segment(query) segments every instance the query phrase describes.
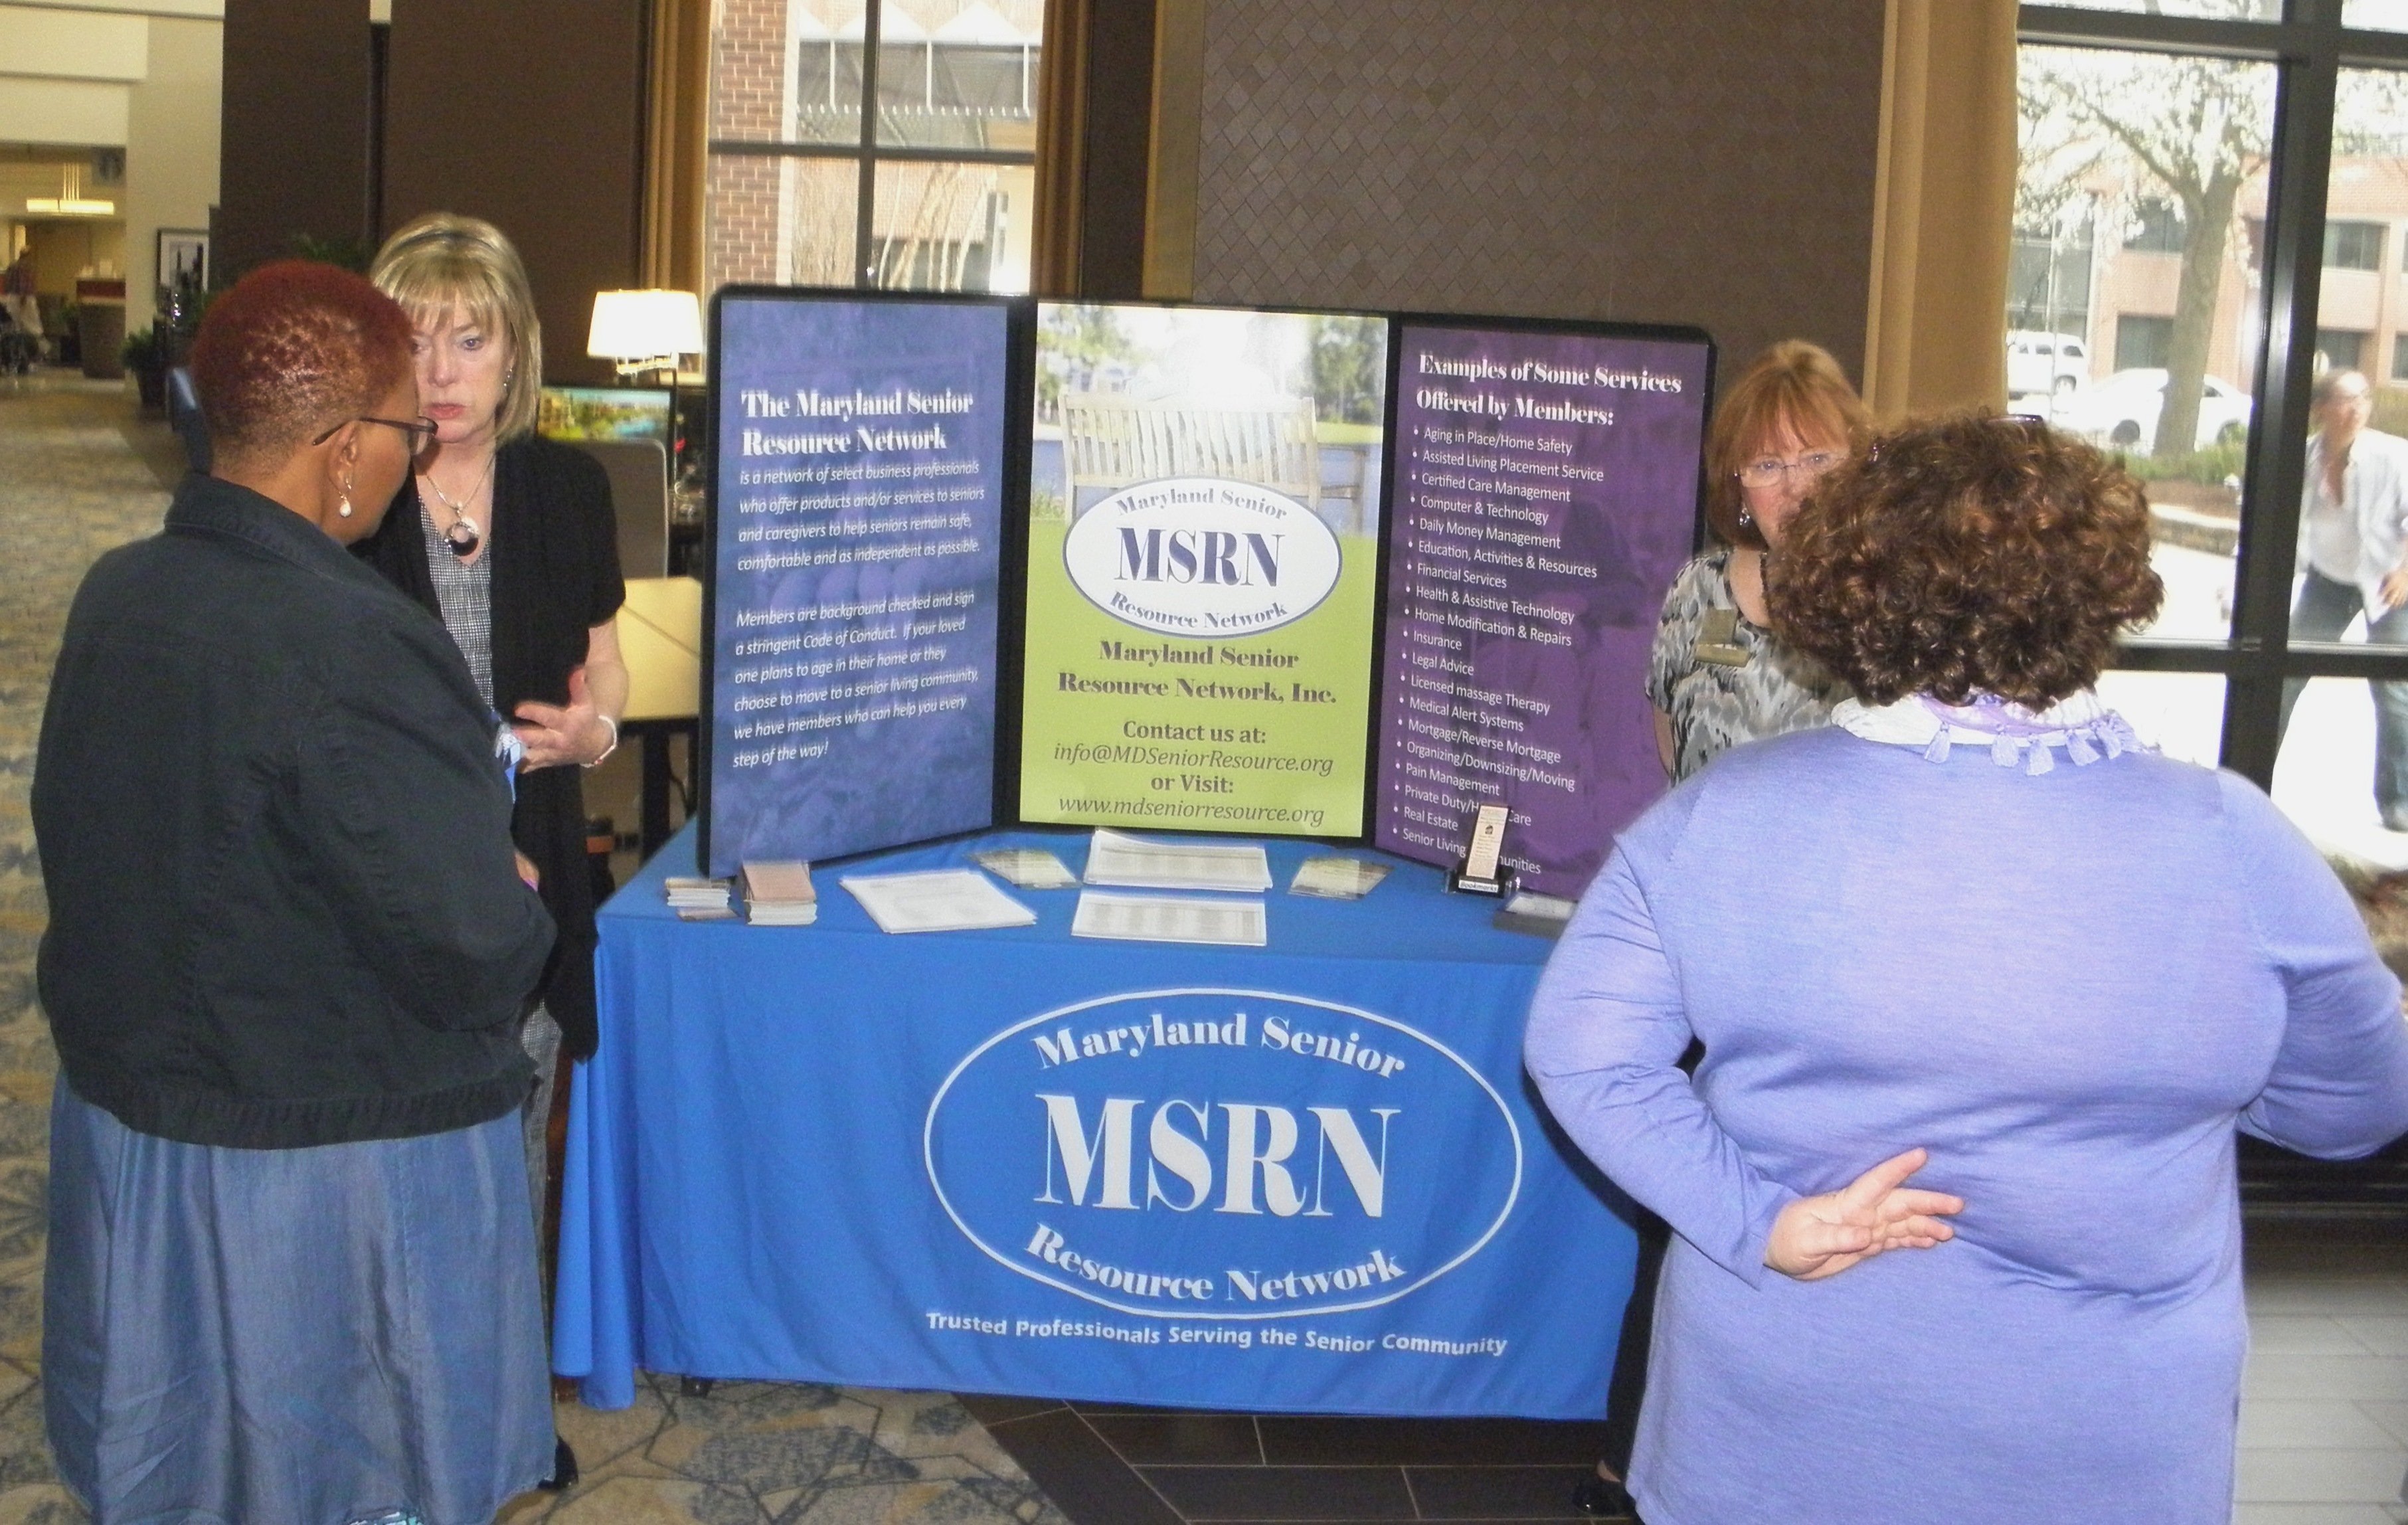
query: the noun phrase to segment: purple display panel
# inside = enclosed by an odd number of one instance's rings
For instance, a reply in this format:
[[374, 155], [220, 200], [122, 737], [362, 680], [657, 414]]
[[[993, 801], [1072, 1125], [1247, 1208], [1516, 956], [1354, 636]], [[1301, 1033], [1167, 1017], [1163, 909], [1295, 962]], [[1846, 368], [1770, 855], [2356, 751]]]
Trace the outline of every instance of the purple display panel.
[[1480, 805], [1510, 807], [1503, 858], [1527, 888], [1570, 897], [1584, 891], [1617, 833], [1666, 787], [1643, 683], [1662, 598], [1693, 545], [1713, 348], [1707, 338], [1405, 324], [1399, 329], [1383, 678], [1372, 837], [1377, 846], [1429, 863], [1453, 864]]

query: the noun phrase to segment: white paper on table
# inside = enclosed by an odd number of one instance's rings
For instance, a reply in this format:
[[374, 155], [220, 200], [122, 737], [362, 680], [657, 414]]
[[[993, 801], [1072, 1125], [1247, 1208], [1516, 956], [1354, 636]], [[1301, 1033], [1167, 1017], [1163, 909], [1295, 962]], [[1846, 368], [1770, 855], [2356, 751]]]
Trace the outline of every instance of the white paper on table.
[[1090, 890], [1082, 892], [1071, 928], [1072, 935], [1082, 937], [1260, 947], [1267, 943], [1266, 904], [1260, 899], [1221, 900], [1109, 894]]
[[843, 877], [840, 882], [883, 931], [893, 933], [970, 929], [1029, 925], [1037, 921], [1037, 913], [1010, 897], [976, 870], [956, 869], [879, 875]]
[[1525, 891], [1514, 894], [1502, 907], [1503, 914], [1567, 923], [1577, 908], [1577, 902], [1566, 899]]
[[1084, 875], [1087, 884], [1132, 887], [1259, 892], [1268, 890], [1273, 884], [1264, 849], [1260, 845], [1170, 842], [1140, 838], [1099, 827], [1092, 835]]
[[1299, 866], [1290, 885], [1290, 894], [1340, 899], [1358, 899], [1377, 886], [1391, 871], [1391, 865], [1364, 859], [1331, 856], [1307, 857]]

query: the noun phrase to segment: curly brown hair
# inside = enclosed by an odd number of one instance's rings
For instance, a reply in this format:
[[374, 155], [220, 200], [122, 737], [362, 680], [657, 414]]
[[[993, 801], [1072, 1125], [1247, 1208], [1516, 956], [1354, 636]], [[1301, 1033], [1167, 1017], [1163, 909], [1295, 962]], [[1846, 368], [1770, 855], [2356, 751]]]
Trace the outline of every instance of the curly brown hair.
[[1953, 705], [1984, 691], [2038, 709], [2092, 685], [2123, 629], [2155, 615], [2164, 590], [2150, 564], [2148, 508], [2139, 482], [2097, 450], [2030, 420], [1965, 415], [1910, 424], [1876, 439], [1865, 453], [1827, 476], [1790, 523], [1766, 594], [1781, 637], [1846, 680], [1864, 702], [1880, 705], [1920, 692]]
[[227, 462], [272, 462], [328, 427], [372, 407], [411, 374], [411, 327], [402, 309], [365, 279], [333, 266], [303, 260], [274, 262], [253, 270], [211, 302], [193, 346], [191, 363], [195, 392], [215, 450]]
[[1742, 516], [1743, 497], [1738, 475], [1742, 468], [1770, 450], [1778, 450], [1784, 433], [1810, 444], [1836, 440], [1852, 452], [1861, 447], [1871, 432], [1870, 415], [1834, 357], [1809, 340], [1779, 340], [1753, 360], [1718, 397], [1706, 443], [1708, 480], [1706, 514], [1711, 530], [1724, 543], [1763, 549], [1767, 545], [1758, 527]]

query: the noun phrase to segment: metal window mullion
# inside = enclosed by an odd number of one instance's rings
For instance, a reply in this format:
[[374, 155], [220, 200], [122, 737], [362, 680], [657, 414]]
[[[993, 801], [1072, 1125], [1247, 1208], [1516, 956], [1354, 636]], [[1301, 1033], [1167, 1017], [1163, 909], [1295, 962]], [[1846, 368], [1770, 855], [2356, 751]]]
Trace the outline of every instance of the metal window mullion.
[[2277, 734], [2315, 358], [2337, 74], [2336, 30], [2327, 16], [2315, 29], [2321, 41], [2307, 57], [2280, 63], [2265, 236], [2260, 351], [2237, 555], [2235, 649], [2224, 717], [2222, 762], [2270, 789], [2280, 741]]
[[873, 237], [877, 137], [879, 110], [881, 37], [882, 30], [882, 0], [866, 0], [864, 22], [863, 96], [860, 137], [857, 200], [855, 284], [866, 288], [875, 284], [869, 261]]

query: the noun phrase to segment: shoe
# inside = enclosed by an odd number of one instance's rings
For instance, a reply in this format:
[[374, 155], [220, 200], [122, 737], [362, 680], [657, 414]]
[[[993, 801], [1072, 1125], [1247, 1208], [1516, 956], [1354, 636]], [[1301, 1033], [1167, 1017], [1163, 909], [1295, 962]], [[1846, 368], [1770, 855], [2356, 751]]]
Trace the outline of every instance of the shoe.
[[574, 1451], [565, 1438], [556, 1435], [554, 1467], [551, 1475], [537, 1485], [539, 1490], [551, 1492], [563, 1492], [575, 1486], [580, 1479], [580, 1469]]
[[1637, 1520], [1635, 1503], [1622, 1482], [1592, 1475], [1576, 1486], [1573, 1494], [1573, 1504], [1584, 1516], [1598, 1518]]

